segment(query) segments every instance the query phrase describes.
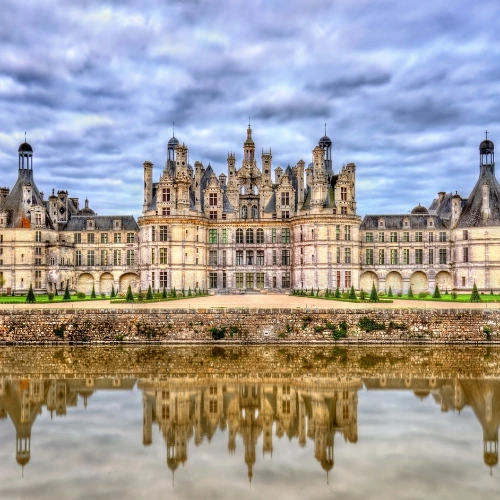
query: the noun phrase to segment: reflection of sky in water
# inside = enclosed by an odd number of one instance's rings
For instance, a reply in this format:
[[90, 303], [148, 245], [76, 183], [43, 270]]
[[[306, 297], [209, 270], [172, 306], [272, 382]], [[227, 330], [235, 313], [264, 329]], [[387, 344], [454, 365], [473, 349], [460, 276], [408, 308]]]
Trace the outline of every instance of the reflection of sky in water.
[[15, 459], [15, 430], [10, 418], [0, 421], [0, 498], [33, 498], [96, 499], [134, 498], [225, 499], [278, 498], [393, 499], [448, 498], [453, 499], [494, 498], [500, 490], [500, 470], [493, 467], [493, 476], [483, 461], [483, 432], [477, 417], [468, 405], [460, 412], [443, 412], [431, 394], [423, 399], [417, 398], [411, 390], [368, 391], [364, 388], [358, 391], [358, 443], [345, 442], [342, 435], [335, 434], [334, 466], [327, 477], [314, 455], [314, 442], [308, 437], [304, 448], [300, 447], [297, 438], [273, 437], [273, 454], [262, 457], [262, 434], [258, 437], [252, 483], [248, 480], [242, 438], [237, 436], [235, 454], [228, 453], [228, 425], [224, 431], [217, 430], [209, 444], [206, 437], [198, 446], [189, 438], [187, 462], [177, 468], [174, 478], [166, 463], [166, 445], [157, 424], [153, 424], [153, 444], [143, 447], [143, 410], [142, 393], [137, 387], [132, 391], [96, 391], [89, 399], [85, 410], [80, 397], [77, 408], [68, 407], [66, 416], [51, 418], [45, 406], [32, 427], [31, 459], [24, 469], [24, 478]]

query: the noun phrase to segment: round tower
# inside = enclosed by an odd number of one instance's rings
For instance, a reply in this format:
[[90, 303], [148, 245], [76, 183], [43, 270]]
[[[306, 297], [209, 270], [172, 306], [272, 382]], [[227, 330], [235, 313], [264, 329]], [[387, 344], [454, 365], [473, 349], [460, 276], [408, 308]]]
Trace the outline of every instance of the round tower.
[[19, 164], [18, 169], [27, 169], [32, 170], [33, 167], [32, 162], [33, 154], [33, 150], [30, 144], [26, 142], [26, 133], [25, 136], [25, 142], [20, 145], [18, 151], [18, 160]]
[[487, 138], [488, 132], [486, 132], [486, 139], [481, 142], [479, 146], [480, 156], [480, 166], [490, 165], [494, 165], [494, 143]]

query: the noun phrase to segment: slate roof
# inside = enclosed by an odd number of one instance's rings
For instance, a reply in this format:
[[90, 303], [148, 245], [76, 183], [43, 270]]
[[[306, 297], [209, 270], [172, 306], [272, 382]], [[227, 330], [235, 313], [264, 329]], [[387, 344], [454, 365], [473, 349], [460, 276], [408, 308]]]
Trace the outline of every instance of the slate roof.
[[121, 215], [111, 216], [82, 216], [78, 215], [76, 216], [72, 216], [68, 222], [63, 224], [60, 230], [65, 231], [84, 231], [87, 227], [87, 220], [91, 219], [95, 221], [95, 230], [104, 231], [110, 231], [115, 230], [114, 225], [114, 220], [120, 220], [122, 224], [120, 230], [136, 231], [140, 230], [133, 216], [125, 216]]
[[[438, 217], [426, 215], [413, 215], [406, 214], [402, 215], [369, 215], [365, 216], [360, 226], [360, 230], [391, 230], [408, 229], [406, 230], [419, 229], [428, 229], [427, 219], [432, 218], [433, 222], [433, 227], [436, 229], [443, 229], [446, 227]], [[384, 219], [384, 228], [379, 228], [379, 223], [380, 219]], [[404, 220], [409, 220], [409, 226], [404, 226]]]

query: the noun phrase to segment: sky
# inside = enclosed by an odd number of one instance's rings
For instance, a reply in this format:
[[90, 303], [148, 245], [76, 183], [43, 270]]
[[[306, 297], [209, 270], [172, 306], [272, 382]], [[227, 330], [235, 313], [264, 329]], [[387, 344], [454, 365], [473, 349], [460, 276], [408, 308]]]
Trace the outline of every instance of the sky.
[[234, 151], [240, 166], [249, 116], [259, 163], [261, 150], [272, 148], [273, 168], [296, 164], [301, 159], [310, 163], [313, 149], [325, 130], [333, 142], [333, 166], [336, 173], [348, 162], [356, 163], [357, 214], [406, 213], [419, 203], [428, 207], [439, 191], [454, 191], [467, 198], [478, 177], [479, 145], [487, 131], [494, 142], [500, 134], [500, 43], [500, 7], [497, 0], [424, 0], [420, 1], [360, 0], [94, 0], [3, 0], [0, 28], [0, 185], [12, 187], [17, 177], [17, 150], [25, 134], [34, 151], [34, 174], [38, 188], [48, 196], [52, 190], [67, 190], [72, 197], [89, 198], [90, 206], [101, 215], [142, 213], [143, 161], [154, 162], [154, 181], [158, 181], [166, 159], [166, 148], [175, 121], [175, 136], [189, 147], [189, 160], [211, 164], [217, 174], [227, 171], [227, 152]]

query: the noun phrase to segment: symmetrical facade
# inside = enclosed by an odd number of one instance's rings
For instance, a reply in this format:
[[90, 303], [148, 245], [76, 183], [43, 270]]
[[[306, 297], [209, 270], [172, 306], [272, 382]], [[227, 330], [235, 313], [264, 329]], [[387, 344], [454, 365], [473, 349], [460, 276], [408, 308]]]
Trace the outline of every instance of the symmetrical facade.
[[351, 162], [334, 173], [332, 158], [332, 142], [325, 134], [313, 150], [311, 164], [300, 160], [291, 168], [272, 167], [272, 152], [262, 150], [259, 168], [250, 124], [238, 167], [235, 153], [228, 153], [226, 174], [216, 175], [211, 165], [196, 161], [191, 167], [188, 147], [172, 137], [168, 143], [167, 158], [158, 181], [154, 182], [152, 162], [144, 162], [144, 195], [142, 216], [137, 221], [131, 216], [98, 216], [87, 205], [80, 209], [78, 198], [70, 198], [67, 191], [53, 192], [46, 200], [35, 184], [33, 173], [33, 149], [25, 141], [18, 149], [18, 179], [12, 190], [0, 187], [0, 282], [4, 293], [24, 293], [31, 283], [37, 292], [63, 290], [67, 283], [72, 290], [110, 294], [111, 288], [123, 292], [130, 285], [135, 289], [208, 289], [215, 293], [264, 292], [281, 292], [293, 289], [371, 289], [373, 283], [380, 290], [399, 292], [432, 290], [437, 283], [442, 290], [470, 290], [475, 282], [483, 290], [500, 290], [500, 187], [494, 174], [494, 144], [487, 139], [480, 144], [480, 173], [478, 182], [467, 200], [456, 194], [440, 192], [428, 209], [420, 205], [405, 215], [367, 215], [362, 222], [356, 212], [355, 165]]

